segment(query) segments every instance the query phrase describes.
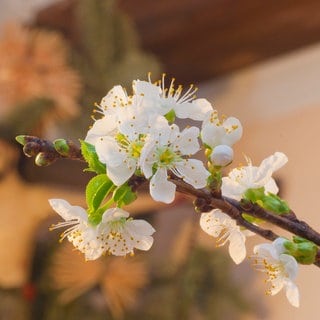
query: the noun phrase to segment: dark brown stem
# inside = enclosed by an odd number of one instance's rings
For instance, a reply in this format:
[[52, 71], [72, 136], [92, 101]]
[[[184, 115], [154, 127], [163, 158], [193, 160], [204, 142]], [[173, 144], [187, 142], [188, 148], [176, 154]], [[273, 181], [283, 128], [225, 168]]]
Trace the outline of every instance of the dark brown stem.
[[[268, 240], [272, 241], [279, 237], [273, 231], [251, 223], [244, 219], [242, 214], [245, 213], [253, 217], [258, 218], [270, 223], [290, 232], [295, 235], [302, 237], [320, 246], [320, 234], [313, 229], [305, 222], [298, 219], [292, 210], [289, 214], [278, 215], [264, 209], [255, 204], [239, 201], [221, 196], [221, 194], [208, 189], [196, 189], [176, 176], [172, 175], [168, 178], [176, 185], [177, 191], [191, 196], [196, 197], [195, 206], [200, 211], [208, 211], [215, 208], [219, 209], [229, 215], [232, 219], [236, 220], [238, 225], [244, 227]], [[79, 148], [71, 141], [64, 141], [66, 149], [57, 148], [57, 145], [47, 140], [31, 136], [17, 136], [17, 141], [23, 145], [23, 150], [28, 157], [36, 156], [36, 164], [41, 165], [47, 165], [61, 158], [66, 158], [74, 160], [84, 161], [83, 157]], [[146, 178], [134, 176], [128, 181], [134, 189], [138, 188], [146, 182]], [[318, 252], [315, 263], [313, 263], [320, 268], [320, 251]]]

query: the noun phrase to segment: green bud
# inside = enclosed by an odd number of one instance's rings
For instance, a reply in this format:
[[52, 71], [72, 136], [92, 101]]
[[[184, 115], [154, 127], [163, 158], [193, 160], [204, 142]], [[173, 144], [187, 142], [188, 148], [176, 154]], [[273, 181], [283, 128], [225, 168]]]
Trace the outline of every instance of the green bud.
[[39, 152], [41, 153], [38, 153], [35, 159], [35, 161], [36, 165], [41, 166], [47, 166], [53, 163], [56, 159], [51, 157], [49, 154], [43, 152]]
[[19, 143], [24, 146], [25, 145], [27, 141], [26, 140], [26, 136], [24, 135], [19, 135], [15, 137], [15, 140]]
[[310, 241], [300, 237], [294, 236], [293, 238], [293, 242], [289, 241], [284, 241], [284, 246], [287, 251], [286, 253], [290, 254], [291, 255], [301, 264], [312, 264], [315, 262], [318, 249], [317, 245]]
[[263, 207], [268, 210], [272, 211], [272, 212], [280, 214], [289, 213], [290, 211], [290, 209], [287, 203], [275, 194], [269, 193], [268, 195], [263, 198]]
[[64, 139], [56, 139], [53, 143], [55, 148], [57, 152], [63, 156], [68, 156], [70, 149], [68, 144], [66, 140]]

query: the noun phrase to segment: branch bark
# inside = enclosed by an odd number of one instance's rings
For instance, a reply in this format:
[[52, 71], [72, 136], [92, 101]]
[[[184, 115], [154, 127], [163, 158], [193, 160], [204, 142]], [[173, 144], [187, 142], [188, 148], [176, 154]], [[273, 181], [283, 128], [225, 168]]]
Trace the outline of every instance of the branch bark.
[[[178, 192], [193, 196], [195, 199], [195, 208], [202, 212], [209, 211], [215, 208], [221, 210], [237, 222], [237, 224], [255, 233], [268, 240], [272, 241], [280, 236], [269, 229], [264, 229], [261, 225], [257, 225], [249, 222], [243, 218], [243, 214], [245, 213], [253, 217], [261, 219], [284, 230], [313, 242], [319, 247], [320, 245], [320, 234], [305, 222], [298, 219], [293, 211], [288, 214], [278, 215], [264, 209], [255, 204], [243, 202], [221, 196], [220, 191], [205, 189], [197, 189], [172, 174], [169, 178], [176, 186]], [[65, 141], [68, 147], [61, 152], [58, 148], [58, 152], [55, 144], [47, 140], [32, 136], [18, 136], [17, 141], [22, 144], [24, 153], [29, 157], [35, 156], [35, 163], [40, 166], [50, 164], [58, 159], [65, 158], [81, 161], [84, 161], [81, 151], [72, 141]], [[133, 188], [137, 189], [147, 181], [145, 178], [133, 176], [129, 182]], [[314, 265], [320, 267], [320, 251], [319, 249]]]

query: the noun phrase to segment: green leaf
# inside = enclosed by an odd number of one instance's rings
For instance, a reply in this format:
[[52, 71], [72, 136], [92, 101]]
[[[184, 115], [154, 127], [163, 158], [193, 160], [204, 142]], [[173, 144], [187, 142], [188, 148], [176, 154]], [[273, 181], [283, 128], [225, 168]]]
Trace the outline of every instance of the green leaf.
[[113, 198], [114, 202], [116, 202], [118, 207], [122, 207], [123, 205], [127, 205], [134, 201], [137, 197], [135, 192], [132, 191], [131, 187], [126, 184], [124, 184], [116, 189], [113, 194]]
[[166, 115], [165, 113], [165, 117], [171, 125], [172, 122], [173, 123], [174, 123], [176, 115], [174, 110], [172, 108]]
[[102, 202], [115, 187], [115, 186], [111, 180], [110, 180], [106, 174], [101, 174], [92, 178], [87, 185], [86, 190], [86, 200], [88, 208], [89, 215], [95, 212], [100, 206]]
[[100, 162], [95, 149], [94, 145], [91, 144], [83, 140], [80, 140], [81, 146], [81, 152], [85, 160], [88, 164], [88, 168], [84, 170], [86, 171], [90, 171], [98, 173], [96, 174], [106, 173], [106, 165]]
[[265, 196], [265, 191], [264, 187], [263, 187], [255, 189], [251, 188], [246, 191], [244, 195], [244, 199], [251, 201], [252, 203], [256, 203], [260, 200], [262, 200]]

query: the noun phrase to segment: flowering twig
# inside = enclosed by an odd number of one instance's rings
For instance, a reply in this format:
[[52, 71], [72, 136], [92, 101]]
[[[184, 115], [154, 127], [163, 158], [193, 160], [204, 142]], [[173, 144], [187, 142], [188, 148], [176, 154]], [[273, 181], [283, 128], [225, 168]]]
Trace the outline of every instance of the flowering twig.
[[[262, 228], [262, 227], [252, 223], [243, 218], [243, 212], [255, 218], [258, 218], [270, 223], [290, 232], [295, 235], [299, 236], [311, 241], [320, 246], [320, 234], [313, 229], [305, 222], [298, 219], [292, 211], [288, 214], [278, 215], [268, 211], [255, 204], [236, 200], [221, 196], [221, 194], [215, 190], [209, 190], [208, 188], [198, 189], [180, 179], [171, 173], [170, 180], [177, 186], [177, 191], [192, 196], [196, 199], [194, 202], [196, 209], [202, 212], [209, 211], [216, 208], [221, 210], [237, 222], [237, 224], [255, 233], [268, 240], [272, 241], [280, 237], [271, 230]], [[34, 156], [36, 164], [40, 166], [48, 165], [59, 159], [68, 159], [84, 161], [80, 148], [76, 146], [76, 144], [71, 141], [60, 139], [53, 142], [33, 136], [18, 136], [17, 141], [22, 144], [24, 153], [29, 157]], [[129, 181], [129, 185], [136, 189], [145, 183], [146, 179], [142, 177], [133, 175]], [[320, 250], [318, 253], [314, 264], [320, 268]]]

